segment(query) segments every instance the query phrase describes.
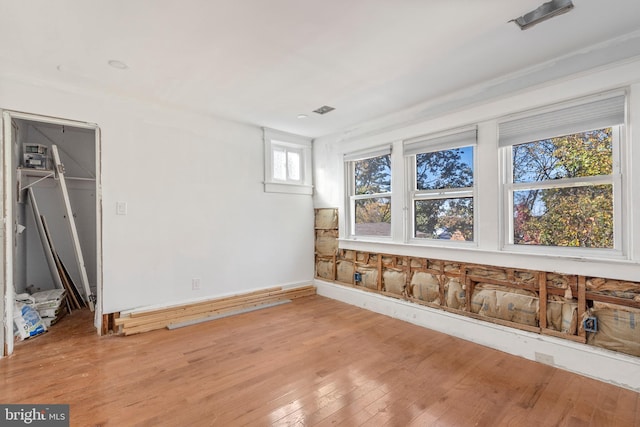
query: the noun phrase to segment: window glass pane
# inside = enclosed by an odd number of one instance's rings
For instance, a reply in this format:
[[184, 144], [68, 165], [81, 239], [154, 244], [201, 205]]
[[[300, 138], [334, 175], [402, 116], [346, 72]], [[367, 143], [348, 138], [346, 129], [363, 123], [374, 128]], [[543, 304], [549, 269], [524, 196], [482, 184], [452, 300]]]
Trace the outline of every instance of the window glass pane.
[[454, 149], [425, 153], [416, 154], [416, 188], [419, 190], [427, 190], [440, 189], [473, 187], [473, 147], [463, 147]]
[[522, 245], [535, 245], [569, 247], [604, 248], [614, 248], [613, 235], [614, 228], [613, 219], [613, 188], [611, 184], [575, 187], [544, 189], [538, 189], [514, 192], [514, 243]]
[[513, 146], [513, 182], [531, 182], [555, 179], [604, 175], [612, 174], [612, 128], [603, 129], [585, 132]]
[[289, 179], [297, 181], [301, 179], [300, 172], [300, 161], [301, 155], [297, 152], [287, 152], [287, 165], [288, 175]]
[[390, 154], [354, 162], [355, 180], [355, 194], [358, 195], [391, 192], [391, 177]]
[[415, 201], [415, 237], [431, 239], [462, 240], [472, 241], [474, 239], [473, 232], [473, 197], [467, 197], [465, 198], [455, 198], [441, 199], [419, 200]]
[[287, 177], [286, 160], [286, 154], [284, 150], [279, 150], [276, 149], [272, 150], [273, 172], [273, 179], [285, 181]]
[[355, 235], [364, 235], [387, 236], [391, 236], [391, 199], [387, 197], [385, 198], [375, 198], [359, 200], [355, 200]]

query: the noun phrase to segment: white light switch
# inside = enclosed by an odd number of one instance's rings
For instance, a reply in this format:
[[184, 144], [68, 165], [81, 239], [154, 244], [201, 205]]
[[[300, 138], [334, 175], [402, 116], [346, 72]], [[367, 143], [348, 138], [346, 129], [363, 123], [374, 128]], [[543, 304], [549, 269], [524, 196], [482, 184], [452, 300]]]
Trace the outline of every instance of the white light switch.
[[123, 201], [118, 201], [116, 205], [116, 214], [119, 215], [127, 215], [127, 203]]

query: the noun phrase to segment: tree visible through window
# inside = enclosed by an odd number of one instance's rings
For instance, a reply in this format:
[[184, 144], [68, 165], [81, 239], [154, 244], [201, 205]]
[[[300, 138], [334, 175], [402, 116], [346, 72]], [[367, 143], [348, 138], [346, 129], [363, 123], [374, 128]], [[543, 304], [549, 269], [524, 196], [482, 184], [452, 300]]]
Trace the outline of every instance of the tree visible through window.
[[391, 172], [390, 155], [388, 154], [353, 162], [354, 186], [352, 199], [354, 216], [354, 235], [367, 235], [390, 236], [391, 232]]
[[566, 247], [614, 248], [614, 224], [612, 127], [516, 145], [512, 145], [513, 185], [513, 240], [516, 245], [536, 245]]
[[415, 154], [415, 165], [414, 218], [414, 237], [421, 238], [458, 240], [474, 240], [473, 189], [474, 182], [473, 163], [473, 146]]

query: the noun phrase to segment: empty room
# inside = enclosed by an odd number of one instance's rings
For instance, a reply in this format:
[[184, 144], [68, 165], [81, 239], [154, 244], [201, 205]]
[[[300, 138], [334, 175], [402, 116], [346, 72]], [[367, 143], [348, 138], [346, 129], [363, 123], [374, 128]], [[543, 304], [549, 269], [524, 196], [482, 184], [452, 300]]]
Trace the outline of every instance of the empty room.
[[634, 0], [453, 0], [356, 0], [315, 3], [297, 0], [0, 1], [1, 224], [0, 267], [0, 425], [121, 426], [640, 426], [640, 180], [634, 166], [640, 163], [640, 4]]

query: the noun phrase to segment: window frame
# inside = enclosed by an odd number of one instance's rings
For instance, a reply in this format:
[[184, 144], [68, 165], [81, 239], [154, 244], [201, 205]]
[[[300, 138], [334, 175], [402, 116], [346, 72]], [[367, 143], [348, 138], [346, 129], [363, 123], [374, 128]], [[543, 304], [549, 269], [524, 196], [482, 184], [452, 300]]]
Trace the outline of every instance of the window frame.
[[[264, 191], [268, 192], [298, 194], [309, 195], [313, 195], [312, 172], [312, 144], [311, 139], [304, 137], [279, 131], [273, 129], [263, 128], [264, 142]], [[286, 162], [288, 162], [288, 153], [293, 152], [298, 153], [300, 157], [300, 179], [293, 179], [289, 177], [288, 165], [285, 164], [287, 176], [285, 180], [279, 179], [275, 177], [274, 151], [284, 151]]]
[[[596, 121], [594, 126], [586, 126], [577, 131], [575, 127], [568, 125], [566, 131], [553, 130], [553, 134], [537, 138], [532, 141], [502, 144], [498, 135], [498, 146], [501, 168], [501, 230], [501, 251], [513, 253], [528, 253], [541, 255], [596, 259], [628, 259], [628, 242], [624, 235], [627, 228], [623, 213], [628, 203], [627, 198], [624, 197], [626, 184], [623, 178], [625, 174], [622, 153], [626, 151], [629, 142], [626, 136], [627, 110], [628, 97], [625, 91], [606, 93], [583, 99], [511, 116], [504, 122], [551, 113], [564, 109], [579, 108], [602, 100], [612, 99], [618, 96], [624, 95], [624, 123], [606, 125]], [[594, 248], [559, 246], [527, 245], [514, 243], [514, 192], [541, 189], [588, 187], [597, 185], [611, 185], [613, 194], [613, 248]], [[547, 139], [607, 128], [612, 128], [612, 170], [610, 175], [606, 175], [553, 179], [529, 182], [513, 182], [513, 146], [529, 142], [535, 142]]]
[[[407, 216], [405, 225], [408, 243], [429, 246], [462, 246], [467, 247], [472, 246], [477, 247], [478, 243], [477, 232], [477, 143], [477, 126], [473, 126], [405, 140], [403, 144], [405, 160], [406, 182], [405, 208]], [[425, 200], [447, 200], [471, 197], [473, 205], [473, 240], [467, 240], [463, 241], [446, 239], [420, 238], [416, 237], [415, 208], [416, 201]], [[451, 150], [466, 147], [472, 148], [473, 183], [472, 187], [422, 190], [417, 189], [417, 155]]]
[[[389, 198], [390, 210], [393, 202], [393, 189], [394, 173], [391, 144], [385, 146], [359, 151], [348, 153], [344, 155], [345, 185], [345, 205], [347, 210], [346, 223], [346, 238], [353, 240], [391, 241], [393, 236], [393, 214], [390, 221], [390, 230], [389, 235], [373, 235], [365, 234], [357, 235], [355, 232], [355, 225], [356, 201], [363, 200], [385, 198]], [[391, 184], [388, 192], [357, 195], [355, 193], [355, 162], [390, 155], [390, 174]]]

